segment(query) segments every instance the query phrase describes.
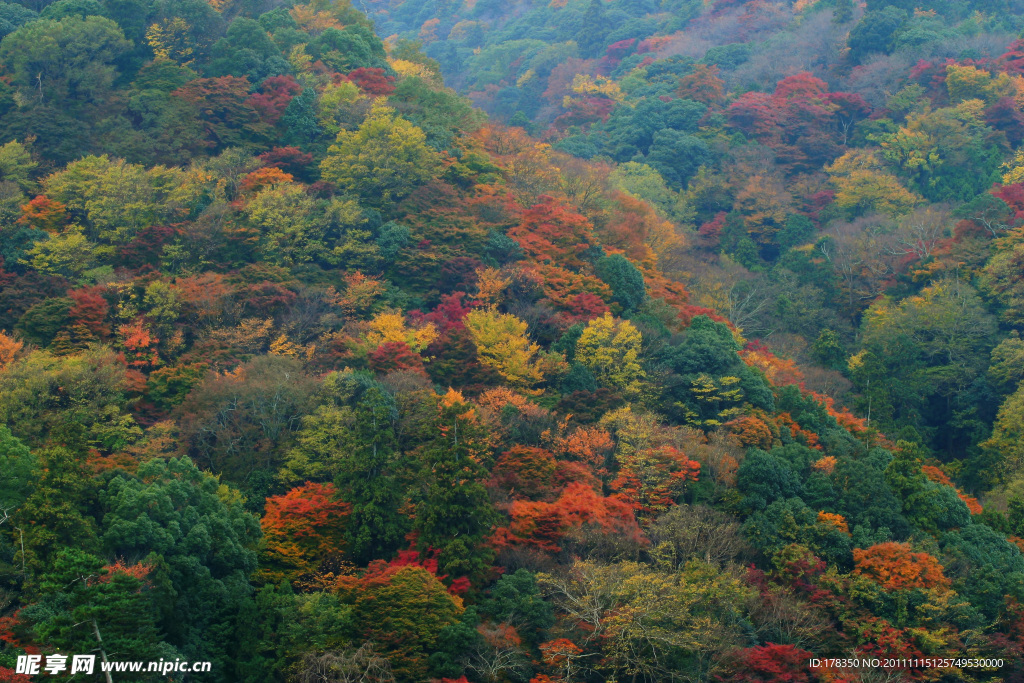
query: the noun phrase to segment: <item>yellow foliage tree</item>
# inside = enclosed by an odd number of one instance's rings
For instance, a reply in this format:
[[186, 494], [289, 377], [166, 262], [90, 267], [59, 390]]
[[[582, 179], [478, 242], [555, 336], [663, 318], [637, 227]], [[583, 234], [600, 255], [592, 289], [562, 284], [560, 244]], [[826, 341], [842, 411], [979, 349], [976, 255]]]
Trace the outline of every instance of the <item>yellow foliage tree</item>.
[[528, 324], [511, 314], [502, 314], [492, 307], [475, 309], [466, 316], [465, 323], [476, 347], [480, 362], [494, 369], [506, 380], [514, 386], [525, 388], [532, 387], [543, 380], [543, 360], [539, 358], [540, 346], [530, 341], [527, 335]]
[[902, 186], [897, 177], [887, 171], [875, 152], [859, 149], [848, 152], [826, 168], [832, 183], [836, 189], [835, 203], [841, 208], [855, 215], [877, 212], [895, 217], [909, 212], [922, 201], [920, 197]]
[[600, 383], [619, 390], [628, 398], [637, 398], [642, 392], [646, 376], [639, 359], [641, 349], [642, 337], [637, 328], [627, 321], [616, 321], [608, 312], [602, 317], [590, 321], [577, 342], [576, 359], [593, 373]]
[[146, 40], [157, 59], [171, 60], [182, 66], [190, 66], [194, 61], [194, 47], [191, 35], [191, 26], [183, 19], [179, 17], [174, 17], [151, 25], [146, 32]]
[[438, 335], [436, 328], [433, 323], [428, 323], [422, 327], [414, 328], [407, 326], [403, 314], [399, 311], [392, 310], [379, 313], [370, 323], [370, 330], [366, 336], [366, 340], [370, 346], [374, 348], [386, 343], [393, 342], [404, 343], [416, 352], [420, 352], [436, 339]]

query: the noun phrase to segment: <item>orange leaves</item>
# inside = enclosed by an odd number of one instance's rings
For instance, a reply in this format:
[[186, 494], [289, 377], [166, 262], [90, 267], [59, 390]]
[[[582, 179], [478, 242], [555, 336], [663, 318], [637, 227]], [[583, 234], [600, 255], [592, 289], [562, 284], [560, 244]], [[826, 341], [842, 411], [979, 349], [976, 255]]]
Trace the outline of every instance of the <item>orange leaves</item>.
[[812, 464], [812, 468], [816, 471], [821, 472], [827, 475], [831, 475], [834, 471], [838, 460], [833, 456], [825, 456]]
[[724, 82], [719, 76], [719, 66], [713, 65], [696, 64], [691, 73], [680, 78], [676, 93], [679, 97], [711, 104], [719, 103], [724, 97]]
[[283, 183], [289, 183], [293, 182], [294, 178], [291, 174], [287, 173], [276, 167], [270, 166], [260, 168], [244, 176], [241, 182], [240, 191], [243, 194], [253, 194], [267, 187]]
[[803, 382], [803, 375], [793, 360], [780, 358], [776, 356], [764, 346], [757, 344], [749, 344], [739, 354], [747, 365], [760, 369], [774, 386], [798, 385]]
[[736, 436], [742, 445], [749, 447], [756, 447], [764, 449], [768, 449], [772, 446], [773, 436], [771, 428], [762, 420], [753, 416], [742, 416], [725, 423], [723, 426]]
[[819, 511], [817, 518], [818, 523], [833, 526], [843, 533], [849, 535], [849, 527], [844, 517], [840, 514], [828, 513], [824, 511]]
[[26, 204], [21, 206], [22, 215], [17, 222], [32, 228], [54, 234], [60, 233], [68, 221], [67, 207], [61, 202], [49, 199], [44, 195], [38, 195]]
[[915, 553], [907, 543], [885, 542], [866, 549], [854, 549], [853, 554], [856, 566], [852, 574], [867, 577], [883, 586], [887, 590], [894, 590], [916, 588], [949, 588], [950, 580], [944, 576], [942, 568], [937, 559], [927, 553]]
[[593, 226], [587, 219], [552, 197], [544, 195], [540, 197], [539, 202], [522, 213], [520, 224], [514, 227], [508, 232], [508, 236], [516, 240], [532, 259], [540, 263], [552, 263], [571, 268], [580, 268], [583, 264], [579, 256], [590, 247], [593, 240]]
[[159, 340], [154, 336], [141, 317], [127, 324], [119, 326], [117, 331], [120, 344], [124, 350], [127, 365], [131, 368], [149, 368], [154, 367], [160, 363], [156, 347]]
[[617, 455], [620, 465], [617, 478], [608, 485], [617, 493], [615, 497], [627, 504], [638, 513], [650, 515], [660, 512], [675, 504], [676, 500], [682, 493], [687, 482], [698, 481], [701, 464], [690, 459], [680, 450], [671, 446], [663, 446], [659, 448], [641, 449], [631, 453]]
[[513, 447], [500, 456], [492, 471], [492, 481], [500, 486], [511, 494], [531, 498], [537, 498], [551, 488], [558, 463], [550, 452], [540, 448], [518, 445]]
[[498, 528], [491, 541], [500, 546], [524, 545], [548, 552], [558, 552], [563, 539], [587, 525], [595, 526], [605, 533], [629, 538], [639, 543], [643, 539], [629, 506], [621, 501], [599, 496], [591, 487], [578, 483], [570, 483], [555, 502], [513, 501], [509, 511], [511, 522], [507, 528]]
[[351, 509], [349, 504], [335, 499], [335, 488], [333, 484], [321, 484], [308, 482], [303, 486], [294, 488], [284, 495], [268, 497], [261, 525], [263, 532], [263, 549], [265, 561], [261, 563], [261, 576], [267, 580], [277, 582], [298, 578], [302, 574], [315, 571], [321, 561], [330, 555], [339, 552], [344, 544], [343, 537], [344, 523]]
[[921, 468], [926, 477], [931, 481], [954, 488], [959, 498], [965, 503], [972, 515], [980, 514], [983, 510], [981, 505], [977, 498], [964, 493], [956, 487], [947, 475], [937, 467], [925, 465]]
[[599, 473], [603, 470], [607, 459], [614, 449], [615, 445], [610, 433], [602, 429], [591, 426], [587, 426], [577, 429], [565, 437], [560, 437], [556, 442], [556, 448], [573, 458], [587, 464]]
[[23, 343], [0, 332], [0, 372], [12, 362], [23, 347]]

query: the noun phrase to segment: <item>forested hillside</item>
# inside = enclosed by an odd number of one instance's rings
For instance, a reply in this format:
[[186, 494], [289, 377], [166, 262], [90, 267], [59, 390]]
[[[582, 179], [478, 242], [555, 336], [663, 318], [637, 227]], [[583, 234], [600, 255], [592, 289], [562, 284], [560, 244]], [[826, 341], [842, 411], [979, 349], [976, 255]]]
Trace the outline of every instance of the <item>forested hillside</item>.
[[[1024, 681], [1024, 149], [1024, 6], [1017, 2], [764, 2], [369, 2], [358, 10], [341, 0], [276, 5], [256, 0], [28, 0], [0, 7], [0, 681], [103, 680], [103, 675], [16, 673], [18, 655], [93, 654], [113, 660], [212, 662], [210, 674], [115, 674], [115, 680], [457, 683]], [[900, 666], [808, 665], [811, 657], [897, 658]]]

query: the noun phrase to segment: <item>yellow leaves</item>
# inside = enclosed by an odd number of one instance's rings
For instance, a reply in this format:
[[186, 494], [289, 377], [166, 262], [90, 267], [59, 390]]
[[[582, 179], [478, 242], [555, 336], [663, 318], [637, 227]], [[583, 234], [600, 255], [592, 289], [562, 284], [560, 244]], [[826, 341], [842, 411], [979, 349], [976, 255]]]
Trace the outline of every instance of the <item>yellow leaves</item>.
[[947, 66], [946, 73], [946, 84], [951, 103], [955, 105], [968, 100], [980, 100], [987, 104], [992, 104], [1003, 97], [1013, 95], [1016, 89], [1014, 82], [1007, 74], [1003, 73], [994, 78], [990, 73], [973, 66], [964, 66], [952, 64]]
[[[836, 191], [836, 204], [841, 208], [856, 214], [861, 214], [874, 211], [894, 217], [907, 213], [922, 201], [920, 197], [903, 187], [895, 176], [887, 171], [875, 152], [859, 149], [848, 152], [825, 168]], [[908, 163], [924, 163], [922, 158]], [[915, 135], [911, 131], [908, 136]]]
[[404, 343], [416, 352], [420, 352], [436, 339], [438, 335], [437, 330], [432, 322], [417, 328], [407, 327], [402, 311], [385, 311], [378, 314], [370, 323], [370, 329], [365, 338], [370, 347], [374, 348], [386, 343], [393, 342]]
[[602, 317], [590, 321], [577, 342], [576, 359], [591, 371], [602, 384], [619, 390], [628, 398], [637, 398], [642, 393], [646, 376], [639, 359], [642, 340], [640, 332], [628, 321], [616, 322], [608, 312]]
[[1024, 182], [1024, 147], [1017, 149], [1012, 159], [1004, 163], [1001, 167], [1005, 171], [1002, 177], [1003, 184], [1008, 185]]
[[318, 35], [328, 28], [344, 29], [344, 25], [340, 22], [328, 12], [324, 11], [316, 11], [311, 3], [308, 5], [296, 5], [288, 13], [305, 32], [314, 36]]
[[534, 69], [528, 69], [523, 75], [518, 78], [516, 82], [516, 86], [520, 88], [527, 84], [536, 78], [536, 73]]
[[511, 277], [503, 276], [499, 269], [489, 267], [477, 269], [476, 273], [478, 280], [478, 289], [477, 300], [487, 303], [495, 303], [511, 283]]
[[622, 102], [625, 96], [616, 82], [603, 76], [598, 76], [592, 77], [586, 74], [578, 74], [574, 77], [571, 87], [573, 93], [592, 96], [597, 95], [603, 96], [616, 102]]
[[543, 380], [543, 360], [538, 359], [540, 346], [530, 341], [527, 335], [527, 324], [513, 315], [500, 313], [494, 307], [481, 309], [475, 309], [466, 316], [465, 322], [476, 347], [480, 362], [494, 369], [507, 381], [514, 386], [524, 388], [532, 387]]
[[839, 514], [828, 513], [824, 511], [820, 511], [817, 516], [817, 523], [832, 526], [841, 532], [848, 535], [850, 534], [847, 522], [843, 516]]
[[309, 54], [305, 52], [306, 43], [302, 43], [292, 47], [289, 53], [288, 60], [290, 64], [296, 73], [310, 73], [312, 70], [312, 58]]
[[856, 354], [851, 356], [848, 361], [848, 368], [851, 372], [855, 371], [863, 366], [864, 359], [868, 351], [865, 349]]
[[448, 391], [441, 397], [440, 404], [442, 407], [449, 408], [459, 405], [466, 404], [466, 400], [461, 392], [449, 387]]
[[241, 321], [236, 328], [219, 328], [212, 331], [210, 335], [210, 340], [221, 344], [226, 347], [249, 353], [259, 352], [264, 348], [269, 340], [274, 327], [274, 322], [272, 318], [261, 319], [257, 318], [248, 318]]
[[399, 59], [391, 59], [389, 63], [393, 70], [402, 77], [415, 77], [430, 81], [436, 80], [436, 74], [424, 65], [411, 61]]
[[304, 357], [311, 358], [315, 352], [316, 344], [311, 344], [304, 347], [294, 343], [289, 340], [286, 335], [282, 333], [270, 345], [269, 354], [294, 358]]
[[147, 43], [153, 51], [157, 59], [171, 60], [183, 66], [187, 66], [193, 63], [194, 52], [190, 35], [191, 27], [185, 20], [179, 17], [175, 17], [150, 25], [145, 34]]

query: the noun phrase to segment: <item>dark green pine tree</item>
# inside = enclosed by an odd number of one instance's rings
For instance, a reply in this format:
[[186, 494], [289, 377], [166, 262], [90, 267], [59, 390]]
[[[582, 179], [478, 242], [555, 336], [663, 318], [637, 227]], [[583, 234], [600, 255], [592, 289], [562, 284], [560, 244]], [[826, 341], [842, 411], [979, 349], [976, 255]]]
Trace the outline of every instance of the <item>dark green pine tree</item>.
[[581, 28], [574, 38], [582, 55], [586, 57], [597, 57], [603, 52], [606, 46], [606, 36], [611, 27], [605, 13], [604, 0], [592, 0], [583, 16], [581, 22]]
[[484, 464], [486, 457], [483, 435], [474, 410], [458, 393], [450, 390], [440, 401], [438, 417], [435, 424], [435, 438], [421, 451], [421, 467], [422, 494], [417, 506], [414, 525], [421, 550], [432, 549], [439, 552], [439, 568], [441, 572], [461, 576], [477, 574], [488, 566], [492, 554], [481, 546], [496, 517], [483, 482], [488, 474]]
[[110, 571], [97, 556], [75, 549], [65, 549], [57, 555], [52, 568], [40, 580], [41, 602], [34, 611], [49, 615], [35, 624], [39, 640], [66, 652], [82, 654], [95, 652], [99, 659], [130, 660], [157, 659], [160, 640], [151, 603], [146, 596], [144, 581], [131, 572], [118, 569]]
[[397, 418], [397, 409], [393, 398], [382, 385], [368, 377], [353, 374], [348, 381], [355, 384], [356, 398], [353, 408], [355, 415], [353, 427], [354, 447], [340, 456], [339, 471], [335, 479], [339, 497], [353, 506], [346, 525], [347, 554], [360, 563], [366, 563], [373, 559], [390, 557], [403, 543], [409, 528], [408, 519], [399, 512], [403, 498], [397, 470], [399, 461], [393, 423]]

